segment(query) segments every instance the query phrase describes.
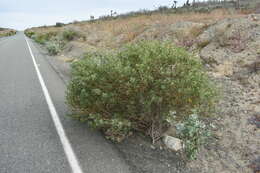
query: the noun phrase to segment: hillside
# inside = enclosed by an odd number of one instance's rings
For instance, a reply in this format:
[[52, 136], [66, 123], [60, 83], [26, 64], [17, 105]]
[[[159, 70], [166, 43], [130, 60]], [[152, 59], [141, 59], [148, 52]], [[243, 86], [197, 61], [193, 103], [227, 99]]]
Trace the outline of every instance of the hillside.
[[238, 11], [231, 9], [217, 9], [210, 12], [204, 13], [192, 12], [168, 14], [158, 13], [147, 15], [141, 15], [124, 18], [120, 18], [79, 22], [75, 22], [67, 25], [59, 24], [55, 26], [48, 26], [32, 28], [25, 30], [26, 34], [37, 42], [53, 56], [47, 58], [50, 62], [63, 77], [67, 80], [70, 76], [70, 66], [71, 62], [75, 62], [84, 57], [85, 53], [94, 52], [114, 52], [121, 49], [125, 45], [129, 43], [134, 43], [144, 40], [152, 40], [167, 41], [184, 48], [202, 61], [203, 65], [211, 79], [216, 82], [222, 93], [220, 100], [217, 106], [215, 116], [206, 120], [214, 124], [213, 129], [213, 137], [209, 143], [200, 150], [197, 160], [185, 162], [185, 166], [177, 161], [180, 157], [159, 149], [155, 149], [151, 144], [143, 141], [140, 137], [130, 138], [122, 144], [117, 144], [118, 149], [120, 150], [126, 159], [134, 168], [136, 172], [201, 172], [205, 173], [212, 172], [216, 173], [223, 172], [230, 172], [249, 173], [260, 170], [259, 148], [260, 144], [259, 128], [260, 116], [260, 15], [245, 11]]

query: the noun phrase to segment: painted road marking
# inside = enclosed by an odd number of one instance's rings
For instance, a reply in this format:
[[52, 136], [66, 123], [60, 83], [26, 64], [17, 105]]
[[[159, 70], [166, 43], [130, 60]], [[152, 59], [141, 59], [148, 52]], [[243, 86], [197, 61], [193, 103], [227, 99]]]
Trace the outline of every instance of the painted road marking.
[[69, 141], [64, 130], [55, 107], [53, 103], [49, 93], [42, 76], [38, 67], [36, 63], [36, 61], [31, 49], [31, 48], [26, 37], [25, 38], [26, 42], [32, 59], [37, 75], [43, 91], [51, 116], [55, 126], [61, 142], [66, 155], [73, 173], [83, 173], [77, 158]]

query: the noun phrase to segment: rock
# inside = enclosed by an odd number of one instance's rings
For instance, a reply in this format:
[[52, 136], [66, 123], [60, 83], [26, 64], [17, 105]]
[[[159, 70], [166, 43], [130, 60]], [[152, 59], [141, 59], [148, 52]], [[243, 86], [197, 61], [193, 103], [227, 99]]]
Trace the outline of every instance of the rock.
[[183, 141], [179, 139], [171, 136], [165, 135], [163, 139], [163, 141], [167, 148], [168, 148], [174, 151], [178, 151], [182, 149], [183, 147], [182, 142]]
[[256, 16], [252, 15], [251, 17], [253, 21], [258, 21], [258, 18]]
[[227, 19], [220, 21], [215, 24], [211, 26], [206, 30], [197, 38], [199, 43], [203, 45], [207, 43], [209, 43], [213, 41], [214, 39], [219, 38], [219, 36], [223, 35], [226, 30], [231, 23], [231, 19]]
[[172, 136], [172, 137], [176, 136], [177, 132], [175, 126], [173, 126], [169, 128], [164, 134], [165, 137], [165, 135], [168, 136]]
[[215, 131], [215, 138], [217, 139], [221, 139], [223, 135], [221, 132], [217, 131], [216, 133]]
[[151, 149], [154, 150], [156, 149], [156, 147], [152, 145], [151, 144]]
[[217, 65], [222, 64], [222, 62], [229, 60], [232, 58], [233, 58], [233, 53], [229, 49], [222, 47], [220, 50], [218, 44], [214, 42], [212, 42], [209, 44], [200, 51], [200, 56], [202, 60], [206, 63], [210, 65], [216, 64]]
[[[207, 29], [200, 35], [197, 37], [198, 46], [203, 48], [204, 47], [209, 43], [213, 42], [217, 42], [220, 46], [225, 47], [232, 46], [233, 45], [238, 43], [234, 42], [237, 40], [235, 39], [239, 39], [243, 42], [244, 46], [246, 46], [246, 41], [247, 43], [250, 39], [254, 39], [257, 37], [253, 36], [259, 31], [259, 23], [256, 21], [252, 21], [250, 16], [250, 18], [227, 19], [222, 20], [212, 25]], [[256, 19], [259, 16], [255, 16]]]

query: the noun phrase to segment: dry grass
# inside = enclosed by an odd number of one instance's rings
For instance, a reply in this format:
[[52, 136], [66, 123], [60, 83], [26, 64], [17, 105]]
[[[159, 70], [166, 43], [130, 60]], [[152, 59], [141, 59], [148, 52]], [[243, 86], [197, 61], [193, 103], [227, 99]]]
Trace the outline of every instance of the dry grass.
[[174, 14], [169, 15], [163, 14], [156, 14], [149, 16], [145, 15], [136, 17], [132, 17], [127, 19], [119, 19], [104, 21], [99, 21], [95, 23], [93, 23], [79, 24], [83, 27], [88, 26], [92, 26], [89, 28], [98, 28], [103, 31], [113, 33], [114, 36], [119, 35], [123, 33], [128, 33], [130, 34], [134, 32], [138, 32], [148, 27], [157, 24], [164, 26], [162, 25], [169, 25], [182, 21], [187, 21], [205, 23], [211, 23], [225, 18], [232, 17], [238, 17], [244, 14], [235, 13], [237, 14], [229, 14], [228, 10], [221, 9], [219, 10], [215, 10], [208, 14], [209, 13], [196, 13]]
[[[86, 44], [92, 45], [97, 47], [106, 48], [117, 48], [121, 46], [126, 43], [130, 42], [134, 40], [145, 31], [153, 26], [157, 26], [158, 30], [153, 33], [155, 38], [163, 32], [165, 32], [164, 28], [177, 22], [184, 21], [196, 22], [203, 23], [209, 25], [218, 21], [225, 18], [233, 18], [240, 17], [244, 15], [244, 13], [234, 11], [232, 15], [228, 10], [221, 9], [212, 11], [211, 13], [196, 13], [192, 12], [180, 14], [153, 14], [149, 16], [147, 15], [142, 15], [134, 17], [130, 17], [126, 19], [120, 18], [112, 20], [103, 20], [92, 22], [80, 22], [72, 24], [67, 25], [63, 27], [48, 27], [32, 28], [33, 31], [42, 33], [51, 32], [60, 32], [66, 28], [74, 28], [79, 31], [86, 36]], [[201, 30], [193, 30], [193, 37], [196, 36], [202, 32]]]

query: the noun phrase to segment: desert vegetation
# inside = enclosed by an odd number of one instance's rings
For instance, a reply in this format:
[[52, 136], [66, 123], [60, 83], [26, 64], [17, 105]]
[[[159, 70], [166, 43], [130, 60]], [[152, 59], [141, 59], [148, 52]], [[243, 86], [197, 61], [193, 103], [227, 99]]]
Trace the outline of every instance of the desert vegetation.
[[[79, 52], [78, 56], [82, 55], [85, 51], [105, 50], [117, 49], [120, 48], [126, 44], [143, 40], [149, 40], [172, 41], [180, 46], [191, 47], [196, 41], [195, 37], [205, 30], [210, 25], [217, 21], [228, 17], [237, 18], [243, 15], [243, 13], [231, 10], [217, 9], [206, 13], [194, 12], [193, 11], [184, 13], [171, 13], [167, 14], [154, 12], [148, 15], [146, 13], [138, 15], [128, 14], [125, 16], [110, 18], [106, 20], [102, 18], [98, 20], [74, 23], [63, 26], [58, 23], [59, 27], [55, 26], [26, 29], [25, 34], [32, 38], [37, 42], [44, 45], [48, 42], [54, 42], [58, 48], [57, 52], [63, 53], [62, 52], [66, 46], [80, 47], [84, 52]], [[193, 22], [191, 27], [187, 26], [178, 26], [181, 28], [174, 28], [176, 23], [178, 25], [183, 21]], [[197, 21], [200, 25], [196, 25]], [[183, 29], [187, 31], [182, 32]], [[126, 16], [128, 20], [125, 20]]]
[[46, 47], [50, 55], [57, 55], [64, 47], [68, 42], [72, 41], [77, 38], [77, 39], [83, 37], [84, 39], [84, 37], [80, 35], [77, 31], [75, 31], [72, 29], [66, 29], [61, 32], [58, 32], [57, 30], [45, 32], [43, 33], [37, 33], [33, 31], [25, 31], [25, 34], [29, 37], [33, 39], [38, 43]]
[[4, 37], [11, 36], [16, 34], [16, 31], [12, 29], [0, 28], [0, 37]]
[[[94, 19], [93, 18], [89, 21], [76, 22], [65, 24], [57, 22], [56, 25], [47, 27], [45, 26], [27, 29], [25, 32], [30, 37], [34, 34], [33, 38], [40, 42], [49, 41], [65, 41], [69, 46], [80, 47], [86, 51], [96, 49], [117, 49], [128, 43], [149, 39], [151, 40], [172, 41], [181, 46], [190, 47], [197, 42], [196, 37], [202, 32], [207, 29], [208, 26], [213, 24], [217, 21], [227, 18], [238, 18], [253, 11], [254, 9], [248, 7], [240, 10], [236, 10], [233, 8], [221, 8], [218, 6], [209, 7], [204, 4], [199, 4], [192, 6], [188, 6], [180, 8], [160, 7], [153, 11], [142, 10], [135, 12], [130, 12], [125, 14], [101, 16], [100, 18]], [[184, 28], [179, 28], [177, 32], [174, 24], [180, 24], [182, 21], [195, 23], [199, 23], [200, 25]], [[72, 38], [68, 38], [67, 34], [73, 34]], [[44, 39], [42, 35], [44, 35], [49, 38]], [[62, 46], [59, 51], [62, 55]], [[207, 8], [207, 10], [203, 10], [200, 8]], [[200, 45], [204, 46], [205, 42]], [[182, 29], [186, 29], [183, 33]], [[79, 52], [82, 54], [85, 52]], [[178, 26], [182, 27], [186, 26]]]
[[[241, 0], [239, 8], [228, 7], [228, 3], [217, 3], [211, 2], [211, 6], [204, 3], [186, 4], [183, 8], [167, 7], [160, 7], [154, 11], [145, 10], [119, 15], [114, 13], [96, 18], [93, 15], [90, 21], [74, 22], [69, 24], [57, 23], [53, 26], [26, 29], [26, 35], [44, 46], [51, 55], [56, 55], [57, 58], [70, 58], [69, 62], [61, 62], [71, 66], [71, 74], [67, 92], [67, 103], [72, 110], [72, 117], [102, 131], [106, 137], [114, 141], [134, 146], [135, 150], [140, 147], [135, 137], [141, 135], [143, 140], [148, 138], [149, 144], [157, 149], [149, 150], [152, 154], [162, 147], [169, 150], [164, 141], [165, 137], [173, 137], [179, 139], [186, 158], [198, 160], [188, 161], [186, 172], [249, 172], [257, 168], [257, 147], [258, 141], [255, 133], [260, 129], [256, 126], [260, 110], [259, 105], [259, 71], [260, 39], [259, 35], [260, 17], [257, 13], [257, 6], [242, 5], [246, 2]], [[141, 157], [139, 153], [127, 150], [124, 155], [131, 158]], [[132, 163], [144, 172], [153, 172], [152, 169], [145, 170], [139, 163]], [[167, 165], [164, 172], [175, 172], [175, 169]], [[153, 163], [161, 165], [160, 159], [166, 159], [158, 154], [158, 160]], [[147, 160], [146, 156], [139, 160]], [[129, 142], [133, 136], [134, 142]]]
[[88, 55], [80, 61], [73, 63], [72, 68], [72, 80], [68, 88], [67, 100], [69, 104], [74, 110], [76, 115], [74, 115], [82, 121], [86, 121], [92, 126], [103, 130], [109, 139], [120, 141], [135, 130], [149, 135], [154, 141], [160, 138], [165, 129], [170, 125], [166, 120], [171, 120], [173, 111], [177, 120], [184, 119], [195, 110], [201, 115], [209, 115], [209, 110], [214, 104], [215, 91], [213, 86], [206, 76], [198, 59], [194, 58], [184, 50], [167, 43], [156, 42], [142, 42], [126, 46], [123, 50], [115, 54], [110, 55], [102, 54], [94, 54]]

